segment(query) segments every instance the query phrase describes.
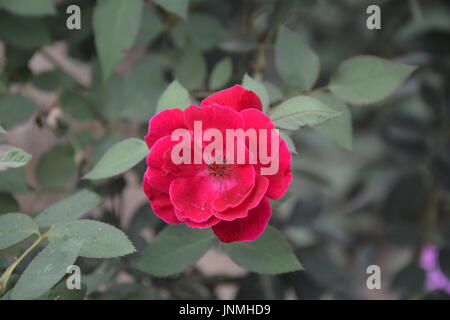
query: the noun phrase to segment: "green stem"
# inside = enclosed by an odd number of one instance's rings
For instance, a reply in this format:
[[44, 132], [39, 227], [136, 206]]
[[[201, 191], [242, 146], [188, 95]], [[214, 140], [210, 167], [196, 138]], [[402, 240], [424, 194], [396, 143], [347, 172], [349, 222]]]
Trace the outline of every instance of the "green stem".
[[0, 292], [4, 290], [6, 287], [9, 280], [15, 269], [30, 252], [44, 239], [48, 236], [46, 234], [42, 235], [38, 233], [37, 232], [38, 237], [34, 243], [15, 261], [7, 268], [3, 274], [0, 279]]
[[197, 91], [199, 92], [194, 92], [193, 95], [194, 97], [199, 99], [203, 99], [207, 97], [212, 94], [213, 94], [213, 92], [203, 91]]
[[269, 276], [265, 275], [261, 275], [260, 277], [261, 285], [265, 294], [265, 295], [268, 300], [272, 300], [276, 299], [274, 291], [272, 286], [271, 279]]

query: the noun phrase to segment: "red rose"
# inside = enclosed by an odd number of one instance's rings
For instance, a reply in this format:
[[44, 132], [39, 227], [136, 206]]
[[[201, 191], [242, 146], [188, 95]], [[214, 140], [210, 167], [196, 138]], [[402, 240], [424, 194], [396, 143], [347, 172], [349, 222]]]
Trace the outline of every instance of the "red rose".
[[[145, 140], [150, 150], [147, 160], [148, 167], [143, 178], [143, 188], [156, 215], [169, 224], [179, 224], [184, 223], [191, 227], [198, 228], [212, 227], [214, 232], [222, 242], [243, 241], [251, 241], [257, 239], [263, 232], [270, 218], [272, 210], [268, 199], [278, 199], [284, 195], [292, 179], [291, 169], [291, 154], [285, 142], [273, 131], [275, 127], [271, 120], [262, 112], [261, 102], [256, 94], [236, 84], [234, 87], [217, 92], [202, 101], [200, 107], [192, 105], [185, 110], [171, 109], [160, 112], [149, 121], [148, 133]], [[266, 175], [261, 171], [270, 165], [258, 158], [256, 162], [249, 161], [250, 149], [248, 137], [244, 139], [241, 146], [245, 151], [245, 163], [237, 164], [219, 161], [211, 163], [176, 163], [173, 159], [174, 148], [180, 141], [174, 141], [172, 135], [175, 130], [182, 129], [191, 134], [192, 154], [195, 158], [195, 143], [194, 122], [201, 122], [203, 132], [210, 128], [217, 129], [225, 135], [227, 129], [251, 129], [257, 132], [258, 148], [265, 147], [271, 155], [277, 154], [278, 168], [274, 174]], [[271, 145], [261, 145], [260, 135], [265, 130], [270, 131], [268, 136], [275, 135], [278, 151], [271, 150]], [[228, 155], [238, 147], [233, 147], [226, 141], [223, 152]], [[198, 143], [201, 152], [208, 145], [202, 141]]]

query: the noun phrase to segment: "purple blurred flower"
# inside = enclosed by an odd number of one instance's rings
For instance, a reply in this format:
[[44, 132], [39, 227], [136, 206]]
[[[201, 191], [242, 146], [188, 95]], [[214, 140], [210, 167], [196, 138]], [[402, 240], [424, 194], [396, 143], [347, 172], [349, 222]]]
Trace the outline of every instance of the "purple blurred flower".
[[440, 289], [445, 291], [450, 294], [450, 280], [444, 275], [439, 266], [438, 259], [438, 249], [434, 245], [428, 244], [423, 249], [421, 253], [420, 262], [421, 266], [426, 272], [426, 289], [429, 291]]

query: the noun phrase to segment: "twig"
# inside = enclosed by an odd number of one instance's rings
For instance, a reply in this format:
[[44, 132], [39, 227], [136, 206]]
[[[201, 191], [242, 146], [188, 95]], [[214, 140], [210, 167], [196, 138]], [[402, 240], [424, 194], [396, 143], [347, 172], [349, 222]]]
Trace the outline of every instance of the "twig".
[[7, 268], [0, 279], [0, 291], [2, 291], [6, 288], [8, 281], [15, 269], [28, 254], [44, 239], [48, 236], [46, 234], [42, 235], [38, 232], [37, 233], [38, 237], [34, 243], [15, 261]]
[[81, 83], [79, 79], [78, 79], [72, 74], [66, 70], [63, 66], [46, 48], [42, 48], [40, 52], [43, 57], [55, 67], [59, 70], [71, 77], [77, 85], [83, 89], [88, 90], [88, 88], [85, 84]]

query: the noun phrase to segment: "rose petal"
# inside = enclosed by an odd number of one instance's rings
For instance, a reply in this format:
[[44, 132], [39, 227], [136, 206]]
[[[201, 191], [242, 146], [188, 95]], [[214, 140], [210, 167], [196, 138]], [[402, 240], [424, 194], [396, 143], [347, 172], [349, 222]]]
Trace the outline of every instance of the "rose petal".
[[[272, 199], [279, 199], [285, 194], [292, 180], [291, 165], [291, 153], [284, 140], [280, 138], [280, 142], [278, 155], [279, 163], [279, 168], [277, 173], [273, 175], [265, 175], [269, 181], [269, 185], [266, 196]], [[241, 111], [241, 115], [244, 120], [246, 129], [250, 128], [271, 130], [275, 128], [275, 126], [270, 119], [263, 113], [257, 110], [249, 109]], [[270, 147], [271, 143], [271, 134], [267, 134], [267, 140], [268, 155], [272, 155], [272, 151]], [[260, 174], [260, 167], [269, 167], [269, 165], [262, 165], [260, 164], [256, 166], [258, 168], [257, 173]], [[260, 139], [259, 135], [257, 139]], [[259, 141], [259, 142], [261, 146], [261, 141]]]
[[[262, 146], [267, 147], [267, 155], [271, 155], [271, 137], [274, 132], [279, 137], [279, 133], [272, 130], [277, 128], [276, 127], [268, 116], [262, 112], [258, 110], [254, 109], [248, 109], [241, 111], [241, 115], [244, 121], [245, 125], [245, 129], [255, 129], [257, 134], [258, 140], [259, 148]], [[264, 136], [260, 135], [260, 129], [263, 129], [267, 131], [267, 134]], [[246, 143], [248, 147], [248, 140], [247, 138]], [[264, 137], [266, 141], [261, 141]]]
[[234, 165], [228, 165], [230, 172], [223, 177], [218, 179], [220, 183], [220, 191], [213, 204], [215, 211], [224, 211], [229, 208], [238, 206], [251, 192], [255, 184], [255, 171], [253, 165], [246, 165], [242, 166]]
[[272, 121], [266, 114], [259, 110], [251, 109], [245, 109], [240, 112], [241, 115], [244, 120], [245, 125], [245, 129], [251, 128], [258, 129], [275, 129], [276, 127], [273, 123]]
[[170, 224], [178, 224], [183, 223], [176, 216], [174, 211], [174, 207], [170, 200], [169, 194], [161, 192], [157, 190], [150, 187], [147, 180], [144, 175], [143, 188], [146, 195], [149, 200], [154, 213], [157, 216], [167, 223]]
[[291, 163], [291, 154], [287, 145], [283, 140], [280, 141], [279, 162], [279, 168], [278, 172], [274, 175], [265, 175], [269, 181], [269, 186], [267, 191], [266, 196], [272, 199], [276, 200], [282, 197], [287, 191], [292, 180]]
[[[216, 105], [211, 105], [201, 108], [194, 105], [188, 107], [185, 111], [185, 124], [188, 129], [193, 130], [194, 128], [194, 121], [201, 121], [202, 131], [212, 128], [217, 129], [221, 131], [225, 134], [227, 129], [233, 129], [244, 128], [244, 122], [240, 114], [231, 108], [226, 106]], [[225, 139], [225, 135], [223, 138]]]
[[254, 241], [263, 233], [271, 217], [272, 209], [268, 199], [264, 198], [257, 207], [248, 212], [248, 217], [231, 221], [223, 221], [212, 227], [214, 232], [222, 242], [247, 241]]
[[197, 176], [190, 178], [179, 178], [174, 180], [171, 184], [169, 190], [170, 198], [177, 211], [177, 216], [182, 219], [188, 219], [197, 222], [204, 222], [212, 216], [213, 208], [213, 203], [219, 191], [220, 186], [216, 179], [210, 176], [207, 171], [203, 174], [198, 174]]
[[237, 111], [249, 108], [254, 108], [262, 111], [262, 104], [259, 98], [255, 93], [251, 91], [246, 89], [240, 85], [235, 85], [233, 87], [219, 91], [208, 97], [204, 99], [201, 103], [201, 107], [209, 106], [215, 104], [223, 106], [227, 106], [232, 108]]
[[156, 142], [151, 149], [147, 157], [146, 161], [147, 165], [156, 168], [162, 168], [167, 162], [171, 162], [171, 149], [179, 142], [171, 141], [171, 136], [165, 136], [160, 139], [156, 141]]
[[269, 184], [268, 180], [265, 176], [257, 175], [255, 181], [255, 185], [251, 193], [247, 196], [243, 202], [236, 207], [228, 209], [222, 212], [215, 212], [214, 215], [222, 220], [231, 221], [238, 218], [243, 218], [247, 217], [249, 210], [254, 208], [260, 203], [266, 192]]
[[161, 169], [159, 169], [148, 167], [146, 171], [144, 176], [146, 180], [148, 185], [152, 188], [157, 190], [161, 192], [168, 193], [171, 182], [176, 178], [170, 175], [166, 175]]
[[179, 142], [175, 141], [171, 141], [171, 136], [166, 136], [156, 141], [147, 157], [147, 161], [148, 169], [146, 173], [149, 185], [154, 188], [158, 189], [160, 191], [168, 193], [170, 184], [173, 180], [180, 176], [185, 178], [193, 176], [205, 166], [190, 164], [182, 164], [178, 165], [174, 164], [171, 158], [171, 154], [172, 148]]
[[182, 128], [186, 128], [184, 121], [184, 112], [179, 109], [168, 109], [160, 112], [150, 119], [148, 127], [148, 134], [144, 137], [148, 147], [150, 148], [154, 145], [156, 141], [165, 136], [170, 136], [175, 129]]
[[186, 220], [185, 223], [189, 226], [195, 228], [206, 228], [211, 227], [221, 222], [221, 220], [213, 216], [212, 215], [209, 219], [204, 222], [195, 222], [190, 220]]

